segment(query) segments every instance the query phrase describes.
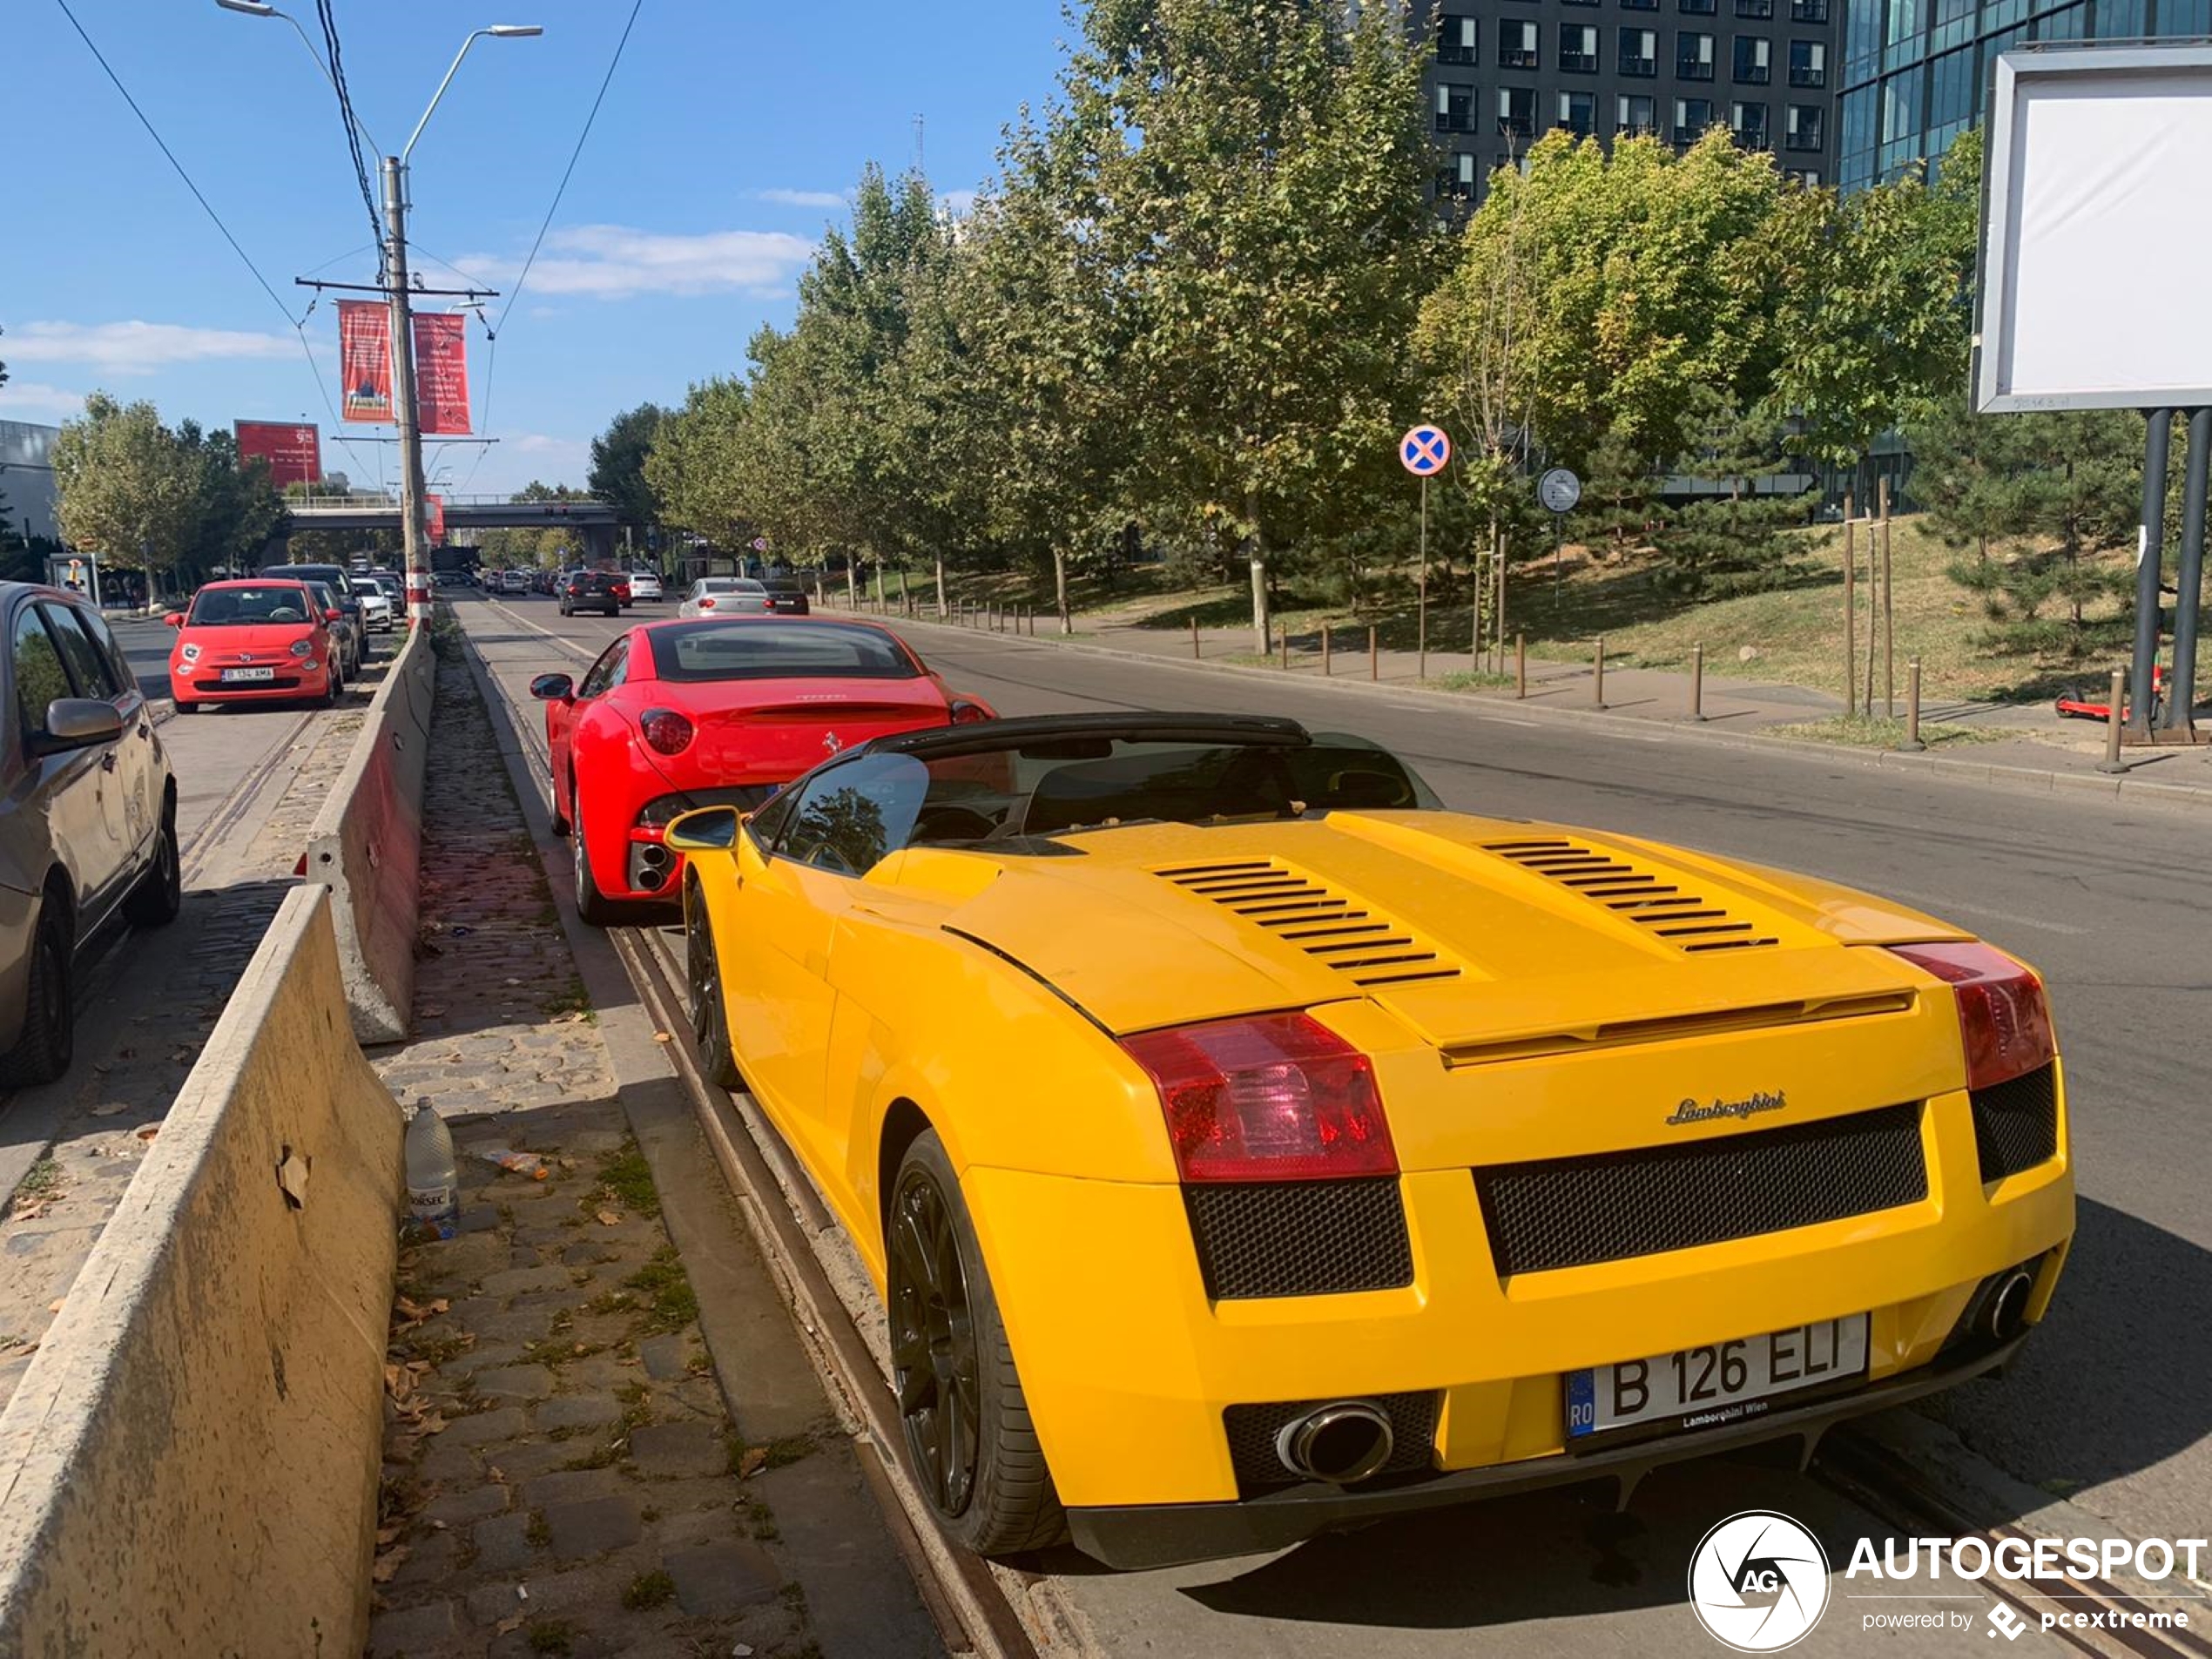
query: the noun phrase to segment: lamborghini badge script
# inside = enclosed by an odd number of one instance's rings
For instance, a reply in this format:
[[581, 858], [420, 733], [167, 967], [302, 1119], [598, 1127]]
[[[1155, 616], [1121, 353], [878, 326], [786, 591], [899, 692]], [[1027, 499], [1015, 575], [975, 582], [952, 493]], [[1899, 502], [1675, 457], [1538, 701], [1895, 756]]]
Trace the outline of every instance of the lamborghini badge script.
[[1772, 1092], [1760, 1091], [1741, 1100], [1716, 1100], [1705, 1104], [1693, 1098], [1683, 1098], [1665, 1123], [1675, 1127], [1721, 1119], [1743, 1119], [1757, 1114], [1783, 1109], [1786, 1103], [1785, 1093], [1778, 1090]]

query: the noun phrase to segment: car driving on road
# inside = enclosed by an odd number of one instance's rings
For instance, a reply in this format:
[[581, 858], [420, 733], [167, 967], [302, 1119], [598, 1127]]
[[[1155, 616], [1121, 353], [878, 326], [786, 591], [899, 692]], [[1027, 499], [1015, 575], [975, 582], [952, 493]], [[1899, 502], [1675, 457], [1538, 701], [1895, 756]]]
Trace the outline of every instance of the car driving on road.
[[771, 577], [762, 579], [761, 585], [768, 598], [769, 609], [778, 614], [794, 615], [810, 615], [811, 603], [803, 585], [796, 578]]
[[632, 570], [628, 575], [633, 601], [659, 601], [664, 597], [660, 579], [657, 572], [643, 570]]
[[175, 918], [182, 900], [175, 786], [167, 754], [128, 662], [96, 610], [58, 589], [0, 583], [0, 637], [8, 656], [4, 692], [13, 706], [0, 735], [0, 1082], [17, 1086], [51, 1081], [65, 1073], [73, 1053], [73, 982], [84, 948], [118, 914], [137, 926], [162, 926]]
[[619, 615], [622, 606], [614, 577], [605, 571], [577, 570], [570, 572], [562, 583], [558, 595], [560, 614], [565, 617], [587, 610], [614, 617]]
[[2040, 976], [1966, 930], [1866, 894], [1616, 833], [1444, 811], [1411, 766], [1373, 744], [1267, 717], [1116, 713], [1031, 718], [881, 737], [833, 756], [748, 816], [722, 804], [678, 818], [692, 1026], [705, 1067], [750, 1090], [828, 1200], [884, 1297], [894, 1395], [920, 1482], [945, 1531], [982, 1553], [1029, 1551], [1065, 1537], [1112, 1566], [1139, 1567], [1280, 1549], [1314, 1534], [1492, 1494], [1602, 1480], [1625, 1492], [1656, 1465], [1755, 1445], [1803, 1457], [1834, 1421], [1936, 1392], [2010, 1361], [2049, 1307], [2074, 1232], [2074, 1179], [2063, 1070]]
[[771, 614], [773, 608], [764, 585], [757, 579], [728, 577], [706, 577], [695, 581], [678, 605], [678, 617]]
[[342, 613], [322, 602], [328, 590], [319, 584], [257, 578], [206, 583], [196, 594], [188, 612], [172, 612], [167, 622], [178, 631], [168, 668], [176, 712], [185, 716], [208, 705], [300, 700], [335, 702], [347, 681], [341, 641]]

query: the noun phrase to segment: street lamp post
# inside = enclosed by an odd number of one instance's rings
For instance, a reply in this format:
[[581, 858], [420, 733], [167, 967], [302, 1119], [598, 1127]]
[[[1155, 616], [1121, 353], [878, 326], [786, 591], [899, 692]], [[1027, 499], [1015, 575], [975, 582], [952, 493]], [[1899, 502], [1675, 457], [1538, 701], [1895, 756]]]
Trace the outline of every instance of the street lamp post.
[[[473, 30], [465, 39], [399, 155], [381, 158], [381, 184], [385, 234], [383, 284], [389, 300], [394, 415], [401, 455], [402, 533], [408, 617], [410, 624], [427, 624], [431, 613], [429, 555], [424, 533], [422, 448], [418, 419], [406, 239], [406, 169], [412, 151], [471, 48], [478, 38], [529, 38], [543, 34], [539, 25], [496, 24]], [[215, 0], [221, 8], [250, 16], [280, 18], [291, 24], [327, 79], [335, 78], [295, 18], [261, 0]], [[354, 130], [368, 140], [367, 131], [356, 118]]]

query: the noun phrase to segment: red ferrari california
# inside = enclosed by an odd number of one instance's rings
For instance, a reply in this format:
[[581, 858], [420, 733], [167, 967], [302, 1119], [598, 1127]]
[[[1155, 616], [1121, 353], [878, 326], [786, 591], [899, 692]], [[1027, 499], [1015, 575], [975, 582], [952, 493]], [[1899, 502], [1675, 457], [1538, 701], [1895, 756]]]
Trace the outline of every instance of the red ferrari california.
[[979, 699], [954, 694], [897, 634], [873, 624], [823, 618], [757, 617], [660, 621], [630, 628], [612, 643], [577, 684], [563, 672], [539, 676], [529, 689], [545, 702], [555, 829], [574, 836], [577, 903], [584, 921], [604, 925], [620, 920], [626, 904], [678, 902], [682, 858], [664, 845], [664, 826], [677, 815], [706, 805], [759, 806], [780, 786], [842, 749], [885, 733], [993, 719], [995, 711]]
[[259, 578], [207, 583], [198, 590], [188, 613], [172, 612], [166, 621], [179, 631], [172, 651], [168, 672], [178, 713], [188, 715], [205, 705], [300, 699], [334, 702], [344, 689], [342, 663], [332, 629], [341, 613], [319, 608], [307, 585], [297, 580]]

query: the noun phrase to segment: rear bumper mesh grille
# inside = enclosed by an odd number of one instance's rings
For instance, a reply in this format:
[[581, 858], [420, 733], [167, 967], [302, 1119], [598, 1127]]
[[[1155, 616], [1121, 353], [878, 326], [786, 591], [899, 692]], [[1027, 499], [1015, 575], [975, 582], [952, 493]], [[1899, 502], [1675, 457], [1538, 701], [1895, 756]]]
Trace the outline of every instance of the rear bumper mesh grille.
[[2057, 1154], [2058, 1106], [2055, 1065], [2048, 1063], [2035, 1070], [1986, 1089], [1973, 1091], [1970, 1096], [1981, 1180], [1986, 1184], [2014, 1175], [2053, 1159]]
[[1413, 1263], [1403, 1202], [1396, 1177], [1351, 1180], [1188, 1185], [1184, 1191], [1207, 1294], [1214, 1299], [1310, 1295], [1399, 1288], [1413, 1283]]
[[1359, 1399], [1379, 1407], [1392, 1421], [1393, 1450], [1377, 1476], [1429, 1470], [1433, 1467], [1433, 1445], [1440, 1397], [1435, 1390], [1372, 1395], [1349, 1395], [1306, 1400], [1228, 1406], [1223, 1413], [1230, 1452], [1241, 1494], [1249, 1495], [1256, 1490], [1295, 1484], [1301, 1479], [1283, 1465], [1276, 1445], [1283, 1427], [1318, 1408], [1341, 1399]]
[[1583, 1265], [1684, 1249], [1803, 1227], [1919, 1202], [1927, 1197], [1928, 1180], [1919, 1128], [1922, 1106], [1911, 1103], [1787, 1128], [1723, 1135], [1693, 1143], [1499, 1166], [1473, 1172], [1497, 1269], [1501, 1276]]

